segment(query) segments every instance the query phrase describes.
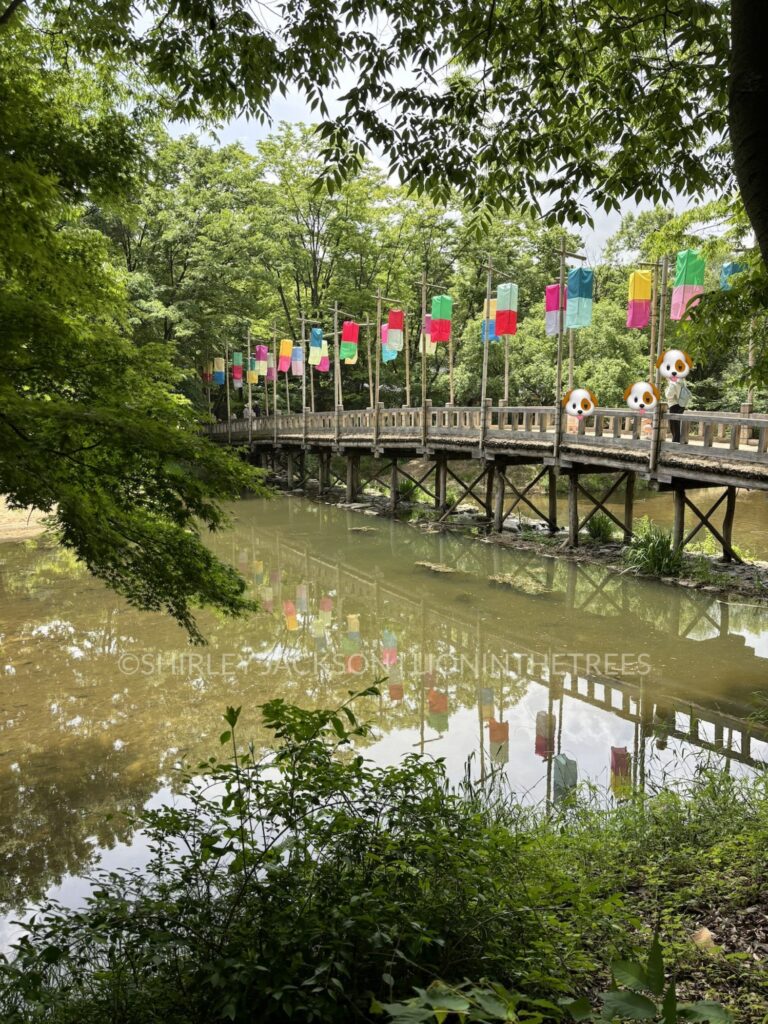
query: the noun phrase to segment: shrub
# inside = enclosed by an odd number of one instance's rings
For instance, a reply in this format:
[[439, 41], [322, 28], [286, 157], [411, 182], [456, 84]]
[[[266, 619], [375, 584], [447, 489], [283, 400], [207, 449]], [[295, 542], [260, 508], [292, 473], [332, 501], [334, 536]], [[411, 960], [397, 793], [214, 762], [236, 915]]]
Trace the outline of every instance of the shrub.
[[[376, 768], [351, 746], [367, 733], [347, 703], [335, 711], [305, 711], [275, 699], [262, 708], [276, 746], [260, 757], [252, 746], [239, 753], [234, 736], [240, 711], [230, 707], [221, 743], [233, 750], [229, 760], [211, 759], [187, 775], [184, 801], [144, 813], [140, 820], [153, 854], [145, 871], [103, 875], [83, 908], [73, 911], [51, 904], [27, 924], [12, 961], [0, 957], [0, 1018], [7, 1024], [218, 1024], [225, 1021], [303, 1024], [370, 1021], [373, 1016], [400, 1021], [441, 1021], [468, 1003], [467, 1020], [561, 1021], [569, 1014], [579, 1021], [609, 980], [609, 965], [649, 939], [637, 912], [675, 927], [673, 908], [659, 906], [681, 886], [684, 905], [695, 906], [702, 892], [726, 909], [735, 889], [722, 864], [728, 854], [745, 900], [759, 900], [768, 846], [768, 802], [764, 790], [723, 774], [714, 783], [702, 774], [691, 802], [675, 795], [625, 805], [610, 812], [588, 797], [561, 810], [525, 808], [497, 788], [478, 794], [468, 781], [458, 792], [447, 787], [443, 762], [413, 755], [394, 767]], [[743, 986], [757, 992], [761, 978], [750, 958], [729, 971], [756, 969]], [[621, 1016], [634, 997], [610, 996]], [[627, 985], [628, 965], [615, 980]]]
[[678, 576], [682, 570], [683, 556], [682, 550], [673, 546], [672, 535], [647, 517], [643, 517], [637, 524], [634, 538], [624, 553], [625, 562], [631, 567], [646, 574], [661, 576]]
[[600, 543], [606, 543], [612, 540], [613, 536], [613, 524], [610, 518], [604, 512], [597, 510], [591, 517], [587, 523], [586, 530], [589, 537], [593, 540]]

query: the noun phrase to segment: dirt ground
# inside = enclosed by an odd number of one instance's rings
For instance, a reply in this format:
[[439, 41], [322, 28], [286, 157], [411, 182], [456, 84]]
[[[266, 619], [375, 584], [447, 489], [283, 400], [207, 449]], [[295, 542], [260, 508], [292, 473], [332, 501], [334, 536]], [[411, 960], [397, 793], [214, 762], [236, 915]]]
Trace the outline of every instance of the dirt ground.
[[4, 500], [0, 499], [0, 542], [26, 540], [40, 534], [44, 531], [43, 514], [34, 509], [9, 509]]

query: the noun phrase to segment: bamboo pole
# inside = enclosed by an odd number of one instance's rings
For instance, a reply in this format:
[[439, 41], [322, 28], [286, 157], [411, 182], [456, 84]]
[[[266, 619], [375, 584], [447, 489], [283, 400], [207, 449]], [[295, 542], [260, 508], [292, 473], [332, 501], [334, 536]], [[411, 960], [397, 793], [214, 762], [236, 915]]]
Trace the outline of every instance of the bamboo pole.
[[339, 352], [338, 301], [334, 302], [334, 394], [335, 398], [334, 405], [336, 409], [342, 404], [341, 395], [340, 365]]
[[369, 407], [373, 408], [374, 399], [373, 380], [372, 358], [371, 347], [370, 326], [366, 315], [367, 368], [368, 372], [369, 394]]
[[658, 330], [656, 352], [656, 360], [654, 360], [655, 376], [655, 380], [658, 387], [661, 377], [660, 370], [655, 368], [655, 363], [664, 350], [664, 344], [666, 321], [666, 307], [668, 276], [668, 260], [665, 255], [662, 262], [661, 284], [659, 296], [659, 313]]
[[510, 359], [509, 336], [505, 334], [504, 341], [504, 386], [503, 403], [505, 407], [509, 405], [509, 367]]
[[[486, 299], [481, 324], [485, 324], [485, 338], [483, 342], [483, 351], [481, 385], [481, 399], [480, 403], [484, 424], [485, 406], [487, 391], [487, 380], [490, 343], [489, 330], [489, 320], [491, 297], [493, 282], [493, 269], [492, 258], [489, 252], [486, 268], [487, 272], [486, 279]], [[481, 447], [483, 439], [483, 431], [481, 427]], [[481, 341], [483, 337], [483, 330], [481, 326]]]
[[380, 341], [381, 337], [382, 317], [382, 297], [380, 285], [377, 289], [377, 303], [375, 347], [375, 393], [374, 410], [378, 410], [380, 390], [380, 371], [381, 355], [380, 351], [381, 347]]
[[306, 380], [307, 362], [308, 354], [305, 350], [306, 332], [305, 321], [302, 316], [301, 325], [301, 336], [302, 364], [302, 378], [301, 383], [302, 405], [302, 415], [306, 410]]
[[251, 347], [250, 334], [250, 325], [248, 325], [246, 333], [247, 347], [246, 371], [248, 412], [248, 440], [250, 445], [252, 441], [252, 384], [250, 378]]
[[568, 329], [568, 386], [569, 390], [574, 387], [575, 341], [573, 329]]
[[409, 315], [407, 311], [404, 311], [404, 336], [405, 368], [406, 407], [410, 407], [411, 403], [410, 368], [409, 331]]
[[653, 268], [651, 307], [650, 330], [649, 359], [649, 381], [653, 381], [655, 358], [656, 360], [657, 309], [659, 286], [658, 276], [659, 265], [657, 261]]
[[561, 399], [562, 393], [563, 347], [564, 313], [562, 298], [565, 276], [566, 241], [564, 234], [561, 239], [560, 256], [559, 291], [558, 301], [559, 311], [556, 374], [555, 397], [555, 418], [556, 426], [555, 453], [559, 449], [562, 426], [562, 418], [563, 412]]
[[225, 347], [225, 377], [226, 397], [227, 431], [228, 443], [231, 443], [231, 413], [230, 394], [229, 375], [230, 371], [229, 362], [229, 344], [227, 343]]
[[426, 350], [427, 346], [426, 333], [426, 294], [427, 288], [426, 267], [422, 270], [421, 291], [421, 322], [419, 334], [421, 349], [421, 382], [422, 426], [422, 444], [426, 444], [427, 430], [427, 391], [426, 368]]

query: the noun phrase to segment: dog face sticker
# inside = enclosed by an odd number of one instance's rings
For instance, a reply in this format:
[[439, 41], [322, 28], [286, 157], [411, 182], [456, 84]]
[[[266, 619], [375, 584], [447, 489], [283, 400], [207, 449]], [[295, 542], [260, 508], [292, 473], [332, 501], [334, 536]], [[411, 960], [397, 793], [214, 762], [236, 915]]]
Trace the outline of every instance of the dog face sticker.
[[590, 390], [583, 388], [576, 388], [568, 391], [562, 401], [563, 406], [567, 414], [575, 417], [579, 419], [589, 416], [594, 412], [598, 402], [597, 397]]
[[671, 349], [664, 352], [659, 358], [656, 363], [656, 367], [660, 369], [662, 376], [671, 381], [676, 381], [684, 379], [687, 377], [694, 365], [690, 356], [685, 351], [676, 349]]
[[624, 393], [624, 399], [630, 409], [638, 411], [643, 415], [652, 411], [656, 406], [660, 400], [660, 393], [655, 384], [643, 381], [638, 381], [626, 389]]

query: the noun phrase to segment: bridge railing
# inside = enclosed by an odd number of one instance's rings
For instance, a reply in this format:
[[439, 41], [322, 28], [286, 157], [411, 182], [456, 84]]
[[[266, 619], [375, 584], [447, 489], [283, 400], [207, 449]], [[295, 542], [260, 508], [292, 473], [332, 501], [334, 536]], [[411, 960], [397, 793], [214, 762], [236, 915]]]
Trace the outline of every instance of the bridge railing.
[[[556, 406], [492, 406], [489, 401], [484, 409], [476, 406], [433, 406], [428, 402], [426, 412], [421, 406], [295, 413], [264, 416], [213, 424], [206, 429], [213, 437], [298, 442], [320, 442], [390, 444], [406, 440], [418, 445], [447, 444], [469, 448], [486, 446], [496, 449], [517, 445], [548, 449], [555, 446], [558, 417]], [[637, 452], [653, 472], [657, 463], [684, 454], [695, 458], [742, 461], [768, 469], [768, 415], [719, 412], [688, 412], [676, 415], [662, 410], [656, 417], [624, 408], [602, 409], [578, 422], [565, 414], [561, 418], [561, 447], [567, 451], [582, 448], [585, 452], [610, 449]], [[671, 440], [671, 426], [680, 424], [680, 443]]]

